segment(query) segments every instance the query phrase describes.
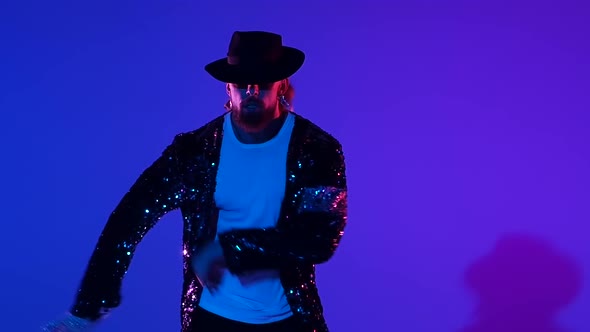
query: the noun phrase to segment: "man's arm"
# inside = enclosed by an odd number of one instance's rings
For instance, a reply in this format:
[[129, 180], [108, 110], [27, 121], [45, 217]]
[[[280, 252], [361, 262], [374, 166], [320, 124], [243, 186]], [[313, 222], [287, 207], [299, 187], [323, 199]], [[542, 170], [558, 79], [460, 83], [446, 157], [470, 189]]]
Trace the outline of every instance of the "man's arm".
[[219, 235], [219, 242], [223, 250], [227, 266], [230, 272], [237, 274], [248, 270], [268, 268], [277, 268], [283, 264], [295, 261], [317, 264], [322, 263], [330, 259], [339, 245], [347, 219], [347, 186], [344, 156], [339, 143], [335, 148], [323, 150], [312, 168], [310, 177], [312, 181], [300, 192], [301, 198], [301, 204], [294, 220], [289, 221], [287, 228], [277, 228], [234, 230]]
[[109, 310], [118, 306], [121, 300], [120, 291], [123, 278], [128, 269], [137, 246], [150, 229], [167, 213], [179, 207], [184, 195], [183, 181], [178, 173], [177, 136], [172, 144], [167, 147], [158, 159], [143, 172], [122, 199], [110, 216], [98, 240], [77, 293], [76, 300], [70, 311], [74, 316], [94, 321], [98, 320]]

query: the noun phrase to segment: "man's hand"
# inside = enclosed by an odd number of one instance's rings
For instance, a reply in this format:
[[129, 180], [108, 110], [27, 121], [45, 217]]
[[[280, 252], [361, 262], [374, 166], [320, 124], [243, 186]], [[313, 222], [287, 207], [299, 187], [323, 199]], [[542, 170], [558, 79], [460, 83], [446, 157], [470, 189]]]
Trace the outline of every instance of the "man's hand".
[[202, 247], [193, 255], [192, 264], [193, 270], [201, 283], [207, 287], [211, 291], [215, 291], [220, 284], [223, 273], [226, 268], [226, 266], [222, 248], [218, 242], [214, 241]]
[[88, 320], [82, 318], [76, 317], [68, 313], [65, 317], [58, 319], [48, 323], [40, 329], [44, 332], [84, 332], [88, 331], [93, 328], [95, 324]]

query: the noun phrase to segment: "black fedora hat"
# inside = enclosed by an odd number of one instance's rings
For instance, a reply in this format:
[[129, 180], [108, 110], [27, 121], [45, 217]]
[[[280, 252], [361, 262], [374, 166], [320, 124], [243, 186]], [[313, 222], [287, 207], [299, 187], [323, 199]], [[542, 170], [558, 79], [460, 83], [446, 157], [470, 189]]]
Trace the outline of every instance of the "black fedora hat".
[[258, 84], [275, 82], [289, 77], [300, 69], [305, 59], [305, 54], [300, 50], [282, 45], [282, 36], [274, 33], [261, 31], [235, 31], [230, 42], [227, 57], [217, 60], [206, 65], [205, 70], [214, 78], [225, 83], [248, 84]]

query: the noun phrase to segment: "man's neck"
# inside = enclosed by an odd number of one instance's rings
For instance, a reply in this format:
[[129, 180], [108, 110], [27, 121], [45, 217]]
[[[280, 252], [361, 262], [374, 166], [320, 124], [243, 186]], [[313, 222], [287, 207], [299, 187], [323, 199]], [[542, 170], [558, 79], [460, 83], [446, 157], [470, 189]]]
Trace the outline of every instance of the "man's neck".
[[232, 112], [231, 119], [232, 127], [236, 137], [241, 143], [248, 144], [260, 144], [270, 140], [271, 139], [276, 136], [281, 129], [289, 112], [285, 111], [281, 111], [276, 118], [267, 121], [258, 126], [253, 126], [242, 123], [236, 120]]

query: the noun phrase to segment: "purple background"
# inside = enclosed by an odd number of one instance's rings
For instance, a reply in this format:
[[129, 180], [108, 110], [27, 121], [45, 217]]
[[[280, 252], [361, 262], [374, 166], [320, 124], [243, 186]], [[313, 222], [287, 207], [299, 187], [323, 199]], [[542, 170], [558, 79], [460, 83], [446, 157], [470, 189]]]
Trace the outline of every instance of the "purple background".
[[[338, 253], [328, 264], [318, 266], [318, 281], [331, 331], [498, 332], [590, 331], [588, 275], [583, 272], [590, 267], [589, 204], [590, 200], [589, 109], [590, 48], [587, 41], [590, 15], [585, 2], [531, 3], [458, 1], [320, 1], [306, 6], [296, 1], [140, 1], [134, 2], [18, 1], [0, 4], [0, 108], [2, 116], [3, 226], [0, 234], [3, 330], [30, 331], [68, 308], [105, 219], [142, 170], [156, 158], [176, 133], [196, 128], [223, 112], [224, 88], [203, 71], [204, 64], [224, 56], [233, 30], [271, 30], [283, 34], [285, 43], [305, 50], [308, 61], [292, 80], [297, 90], [295, 110], [334, 134], [343, 144], [347, 155], [350, 192], [350, 222]], [[122, 306], [100, 327], [99, 331], [177, 331], [181, 278], [181, 220], [178, 212], [168, 214], [141, 244], [125, 281]]]

